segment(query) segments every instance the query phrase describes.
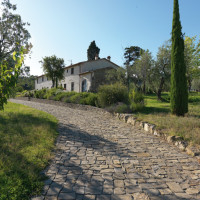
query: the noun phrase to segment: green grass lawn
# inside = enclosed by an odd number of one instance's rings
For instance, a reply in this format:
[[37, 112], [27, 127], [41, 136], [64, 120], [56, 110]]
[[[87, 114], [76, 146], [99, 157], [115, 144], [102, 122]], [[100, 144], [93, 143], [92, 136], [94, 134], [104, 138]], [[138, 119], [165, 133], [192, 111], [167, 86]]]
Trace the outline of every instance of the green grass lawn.
[[43, 181], [45, 177], [41, 177], [40, 173], [45, 167], [52, 156], [51, 151], [54, 147], [55, 138], [57, 137], [57, 122], [56, 118], [46, 113], [22, 105], [11, 103], [9, 102], [5, 107], [5, 111], [0, 111], [0, 200], [20, 200], [29, 199], [33, 195], [40, 193], [43, 185]]
[[[157, 99], [156, 95], [149, 95], [145, 96], [146, 102], [147, 103], [145, 109], [141, 112], [136, 114], [139, 120], [145, 121], [156, 125], [162, 132], [167, 134], [172, 135], [182, 136], [185, 140], [189, 141], [193, 144], [197, 144], [200, 145], [200, 93], [191, 93], [189, 99], [190, 100], [189, 107], [189, 112], [184, 116], [186, 117], [178, 117], [170, 114], [170, 103], [166, 101], [164, 102], [157, 101]], [[169, 99], [168, 93], [164, 93], [162, 97], [166, 99]]]

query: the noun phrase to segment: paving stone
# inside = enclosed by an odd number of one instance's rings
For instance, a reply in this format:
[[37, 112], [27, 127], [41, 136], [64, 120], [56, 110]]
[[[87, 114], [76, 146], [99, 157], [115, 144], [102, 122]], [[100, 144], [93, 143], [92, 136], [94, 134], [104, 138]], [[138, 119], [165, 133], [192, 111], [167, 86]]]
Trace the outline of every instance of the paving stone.
[[126, 189], [126, 193], [129, 194], [137, 193], [142, 192], [142, 189], [138, 186], [127, 186]]
[[147, 194], [141, 193], [135, 193], [134, 195], [133, 193], [134, 200], [150, 200], [149, 196]]
[[172, 191], [176, 193], [180, 193], [183, 192], [183, 191], [179, 184], [175, 182], [168, 182], [166, 183]]
[[125, 189], [123, 188], [114, 188], [114, 194], [125, 194]]
[[170, 189], [166, 188], [164, 189], [158, 189], [161, 194], [161, 195], [165, 195], [172, 194], [172, 191]]
[[83, 200], [95, 200], [96, 196], [94, 195], [84, 195]]
[[175, 193], [175, 195], [179, 198], [187, 200], [192, 198], [191, 197], [191, 196], [185, 193]]
[[156, 196], [160, 195], [160, 193], [158, 189], [150, 189], [146, 190], [143, 190], [144, 192], [150, 196]]
[[84, 194], [85, 192], [85, 187], [83, 187], [75, 186], [74, 188], [73, 186], [73, 191], [78, 194]]
[[31, 200], [44, 200], [44, 196], [39, 196], [41, 197], [32, 197]]
[[111, 195], [111, 200], [132, 200], [133, 199], [131, 195]]
[[114, 187], [122, 187], [123, 189], [124, 185], [124, 181], [122, 180], [114, 180]]
[[200, 192], [198, 189], [194, 188], [188, 188], [187, 190], [186, 188], [186, 193], [190, 195], [197, 194]]
[[57, 200], [57, 195], [53, 196], [45, 196], [45, 200]]
[[102, 194], [103, 190], [102, 186], [97, 187], [93, 186], [87, 186], [85, 189], [85, 194], [96, 194], [94, 195], [98, 194]]
[[111, 195], [97, 195], [97, 196], [96, 200], [110, 200], [111, 199]]
[[76, 193], [60, 193], [58, 197], [58, 200], [72, 200], [76, 199], [75, 194]]

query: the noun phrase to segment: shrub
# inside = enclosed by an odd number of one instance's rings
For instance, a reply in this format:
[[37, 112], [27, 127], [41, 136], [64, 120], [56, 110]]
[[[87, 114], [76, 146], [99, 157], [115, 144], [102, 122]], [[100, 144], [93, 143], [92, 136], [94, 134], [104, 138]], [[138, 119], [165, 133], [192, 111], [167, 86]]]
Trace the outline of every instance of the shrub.
[[70, 101], [71, 96], [76, 95], [74, 94], [78, 94], [76, 92], [72, 91], [70, 92], [66, 92], [65, 97], [64, 96], [63, 101], [67, 103], [71, 103], [71, 99]]
[[45, 97], [47, 90], [46, 88], [39, 90], [35, 90], [34, 93], [33, 97], [34, 96], [36, 98], [44, 99], [47, 97]]
[[84, 97], [85, 103], [86, 105], [95, 106], [96, 106], [97, 98], [97, 94], [92, 93], [88, 93], [88, 95], [85, 99]]
[[104, 85], [99, 87], [98, 96], [98, 105], [103, 108], [109, 106], [118, 102], [121, 102], [128, 103], [128, 92], [127, 87], [121, 84], [114, 84], [112, 85]]
[[53, 99], [57, 101], [62, 101], [67, 95], [66, 96], [67, 92], [59, 92], [61, 93], [57, 93], [56, 95]]
[[87, 96], [86, 97], [81, 99], [80, 102], [82, 104], [94, 106], [96, 106], [97, 96], [97, 94], [91, 93], [87, 93]]
[[50, 88], [52, 89], [48, 89], [44, 97], [47, 99], [49, 99], [53, 100], [57, 94], [62, 92], [62, 90], [60, 89], [54, 88]]
[[76, 93], [76, 94], [70, 97], [70, 101], [71, 103], [80, 104], [81, 96], [81, 94], [80, 93]]
[[34, 97], [34, 92], [33, 91], [29, 91], [28, 93], [28, 97]]
[[142, 110], [145, 106], [144, 95], [142, 93], [134, 91], [133, 89], [131, 93], [130, 91], [129, 97], [130, 105], [130, 109], [133, 111], [137, 111]]
[[130, 113], [130, 110], [129, 105], [119, 102], [119, 103], [111, 105], [111, 106], [106, 108], [107, 110], [108, 111], [112, 113], [115, 113], [113, 112], [118, 113]]

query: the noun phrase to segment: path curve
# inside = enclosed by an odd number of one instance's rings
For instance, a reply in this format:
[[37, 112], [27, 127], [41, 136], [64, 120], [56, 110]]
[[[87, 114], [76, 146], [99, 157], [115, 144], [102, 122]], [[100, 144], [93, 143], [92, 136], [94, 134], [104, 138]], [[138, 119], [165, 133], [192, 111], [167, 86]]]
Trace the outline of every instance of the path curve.
[[56, 143], [56, 150], [55, 157], [51, 164], [45, 171], [49, 178], [46, 182], [42, 196], [32, 199], [37, 200], [43, 199], [48, 200], [72, 200], [76, 199], [93, 200], [139, 200], [152, 199], [150, 200], [200, 199], [200, 166], [195, 159], [189, 156], [175, 147], [170, 145], [158, 138], [148, 134], [141, 130], [114, 118], [108, 113], [106, 114], [94, 109], [88, 110], [73, 109], [68, 107], [47, 104], [29, 101], [15, 100], [10, 101], [22, 104], [50, 113], [59, 119], [59, 136]]

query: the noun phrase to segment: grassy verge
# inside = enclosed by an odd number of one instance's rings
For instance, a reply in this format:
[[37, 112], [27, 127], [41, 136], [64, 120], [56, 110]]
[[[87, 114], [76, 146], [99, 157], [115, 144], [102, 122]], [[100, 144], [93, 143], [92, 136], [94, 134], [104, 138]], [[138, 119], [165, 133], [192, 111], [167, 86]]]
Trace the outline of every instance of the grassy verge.
[[[146, 96], [146, 102], [147, 104], [145, 109], [141, 112], [136, 114], [139, 120], [145, 121], [154, 124], [160, 129], [162, 129], [162, 132], [167, 134], [181, 136], [186, 140], [191, 142], [192, 144], [196, 144], [200, 145], [200, 94], [195, 93], [197, 94], [191, 94], [190, 98], [189, 98], [191, 103], [189, 103], [189, 112], [184, 116], [186, 117], [178, 117], [170, 114], [170, 106], [169, 102], [158, 102], [156, 96], [154, 95], [150, 95]], [[164, 93], [163, 98], [167, 98], [169, 94], [165, 94]]]
[[13, 200], [20, 200], [29, 199], [33, 195], [37, 194], [41, 191], [43, 184], [44, 177], [39, 176], [40, 171], [44, 169], [52, 155], [51, 156], [51, 151], [54, 146], [54, 142], [57, 135], [57, 122], [56, 118], [44, 112], [39, 111], [25, 106], [12, 103], [9, 102], [5, 107], [5, 111], [0, 111], [0, 200], [8, 199]]

